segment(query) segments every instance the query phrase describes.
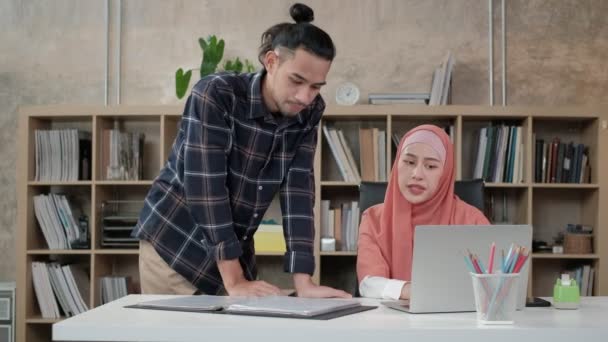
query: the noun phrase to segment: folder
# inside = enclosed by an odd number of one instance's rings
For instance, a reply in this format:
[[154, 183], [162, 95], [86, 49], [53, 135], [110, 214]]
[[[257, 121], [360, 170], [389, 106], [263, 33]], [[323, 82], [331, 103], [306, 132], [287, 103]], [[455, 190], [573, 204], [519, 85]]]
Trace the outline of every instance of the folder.
[[141, 302], [134, 305], [125, 306], [127, 308], [195, 312], [262, 316], [292, 318], [301, 318], [325, 320], [373, 309], [378, 306], [364, 306], [359, 301], [351, 299], [326, 298], [306, 298], [283, 296], [249, 297], [239, 297], [201, 295], [199, 296], [188, 296]]

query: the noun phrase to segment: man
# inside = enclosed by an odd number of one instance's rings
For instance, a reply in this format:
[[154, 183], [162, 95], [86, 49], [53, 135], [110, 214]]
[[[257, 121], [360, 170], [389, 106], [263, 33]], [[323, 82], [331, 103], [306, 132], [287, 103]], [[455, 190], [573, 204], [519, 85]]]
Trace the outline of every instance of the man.
[[280, 294], [280, 288], [263, 281], [256, 281], [255, 253], [252, 238], [265, 212], [276, 193], [280, 192], [287, 251], [284, 258], [284, 270], [293, 274], [294, 286], [299, 297], [351, 297], [346, 292], [314, 284], [311, 279], [315, 267], [313, 250], [314, 234], [313, 210], [314, 202], [314, 183], [313, 164], [318, 126], [325, 104], [319, 93], [335, 55], [335, 49], [330, 37], [322, 30], [311, 24], [313, 13], [306, 5], [296, 4], [290, 10], [296, 22], [275, 25], [263, 34], [259, 58], [265, 67], [260, 73], [239, 75], [222, 73], [205, 77], [195, 85], [185, 107], [180, 128], [167, 163], [151, 187], [133, 234], [140, 239], [140, 272], [143, 293], [204, 294], [224, 294], [239, 296], [259, 296]]

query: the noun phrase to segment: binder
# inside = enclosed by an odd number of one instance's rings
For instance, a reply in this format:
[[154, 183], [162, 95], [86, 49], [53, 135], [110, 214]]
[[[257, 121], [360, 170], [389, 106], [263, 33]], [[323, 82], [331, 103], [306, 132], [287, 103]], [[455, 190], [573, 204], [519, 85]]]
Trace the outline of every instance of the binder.
[[126, 306], [126, 308], [206, 313], [244, 315], [291, 318], [326, 320], [373, 309], [378, 306], [364, 306], [359, 301], [351, 299], [323, 298], [305, 298], [285, 296], [250, 297], [240, 297], [220, 296], [201, 295], [197, 296], [182, 296], [174, 298], [142, 302], [132, 305]]

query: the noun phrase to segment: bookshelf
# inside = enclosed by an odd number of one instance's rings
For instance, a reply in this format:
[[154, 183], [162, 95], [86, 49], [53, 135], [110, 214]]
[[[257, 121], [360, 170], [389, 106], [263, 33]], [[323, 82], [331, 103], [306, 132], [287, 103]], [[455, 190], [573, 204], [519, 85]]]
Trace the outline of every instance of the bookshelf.
[[[607, 219], [606, 213], [599, 209], [606, 206], [606, 179], [599, 176], [605, 173], [608, 164], [603, 149], [607, 142], [608, 132], [606, 126], [607, 113], [605, 107], [507, 107], [461, 106], [373, 105], [361, 105], [350, 107], [333, 106], [327, 109], [323, 117], [323, 124], [341, 129], [359, 163], [359, 129], [373, 127], [387, 131], [386, 152], [390, 161], [386, 172], [390, 172], [396, 153], [396, 145], [390, 141], [395, 132], [400, 137], [410, 129], [424, 123], [431, 123], [441, 127], [451, 127], [450, 131], [455, 147], [456, 179], [473, 179], [478, 145], [478, 131], [485, 126], [503, 124], [521, 127], [521, 181], [511, 182], [485, 182], [486, 208], [492, 208], [486, 215], [494, 223], [533, 224], [533, 238], [552, 242], [555, 235], [569, 223], [577, 223], [593, 226], [593, 254], [566, 254], [532, 253], [529, 294], [536, 296], [551, 296], [553, 284], [560, 272], [587, 264], [595, 269], [596, 275], [593, 281], [593, 295], [604, 295], [608, 292], [606, 260], [608, 250], [601, 245], [606, 245], [608, 234], [604, 226]], [[557, 136], [564, 142], [574, 141], [588, 146], [592, 180], [588, 183], [553, 183], [535, 182], [535, 139], [541, 138], [549, 141]], [[341, 202], [358, 199], [357, 183], [343, 181], [325, 136], [322, 137], [317, 154], [316, 169], [320, 169], [320, 180], [317, 184], [318, 201], [329, 200], [332, 207], [339, 207]], [[335, 252], [322, 251], [319, 258], [320, 278], [322, 284], [344, 288], [353, 291], [357, 284], [353, 274], [356, 263], [356, 252], [339, 250]]]
[[[78, 264], [90, 277], [90, 295], [85, 300], [90, 308], [100, 305], [100, 278], [106, 276], [130, 276], [133, 288], [139, 288], [138, 249], [104, 248], [101, 243], [100, 212], [102, 202], [111, 199], [142, 199], [169, 154], [184, 106], [120, 106], [116, 107], [47, 105], [20, 108], [19, 139], [18, 181], [17, 300], [17, 335], [19, 341], [51, 341], [51, 325], [60, 319], [43, 319], [33, 288], [31, 261], [55, 261]], [[554, 254], [536, 253], [532, 255], [530, 292], [535, 295], [550, 295], [552, 283], [562, 269], [587, 263], [596, 269], [593, 295], [608, 295], [608, 231], [605, 226], [608, 221], [608, 213], [599, 209], [607, 206], [608, 180], [600, 176], [608, 171], [608, 158], [604, 149], [608, 146], [607, 107], [503, 107], [469, 106], [368, 105], [328, 106], [321, 122], [343, 130], [346, 143], [351, 147], [354, 163], [360, 165], [359, 128], [376, 128], [386, 132], [385, 159], [387, 177], [396, 153], [392, 140], [393, 132], [402, 135], [409, 129], [423, 123], [432, 123], [442, 127], [451, 126], [455, 146], [457, 179], [471, 178], [476, 150], [475, 132], [490, 123], [512, 122], [523, 127], [523, 183], [486, 183], [486, 198], [493, 199], [497, 220], [534, 224], [534, 238], [551, 237], [567, 223], [581, 223], [593, 226], [593, 254]], [[343, 182], [324, 135], [320, 132], [315, 164], [316, 182], [315, 225], [317, 230], [315, 245], [316, 265], [315, 281], [352, 291], [356, 285], [355, 275], [356, 251], [320, 252], [320, 201], [346, 202], [358, 199], [358, 182]], [[35, 129], [77, 128], [91, 133], [92, 153], [92, 179], [87, 181], [35, 181]], [[60, 192], [69, 195], [89, 219], [91, 247], [83, 250], [49, 250], [38, 226], [33, 208], [33, 197], [41, 193]], [[555, 134], [567, 141], [573, 140], [588, 145], [591, 168], [591, 184], [534, 183], [534, 136], [551, 139]], [[134, 181], [105, 180], [101, 169], [102, 149], [101, 138], [104, 129], [114, 127], [116, 122], [126, 130], [143, 131], [145, 135], [143, 179]], [[260, 277], [284, 287], [291, 287], [291, 276], [282, 273], [282, 257], [280, 253], [261, 253], [258, 259]]]

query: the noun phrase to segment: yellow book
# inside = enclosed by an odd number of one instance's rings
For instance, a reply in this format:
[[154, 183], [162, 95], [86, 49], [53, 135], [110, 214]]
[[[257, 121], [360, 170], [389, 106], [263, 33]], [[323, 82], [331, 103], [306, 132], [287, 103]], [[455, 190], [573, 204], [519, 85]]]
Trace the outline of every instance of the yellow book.
[[255, 234], [254, 242], [255, 240], [255, 247], [256, 253], [265, 252], [286, 252], [286, 246], [284, 237], [283, 233], [283, 229], [282, 225], [278, 224], [261, 224]]

